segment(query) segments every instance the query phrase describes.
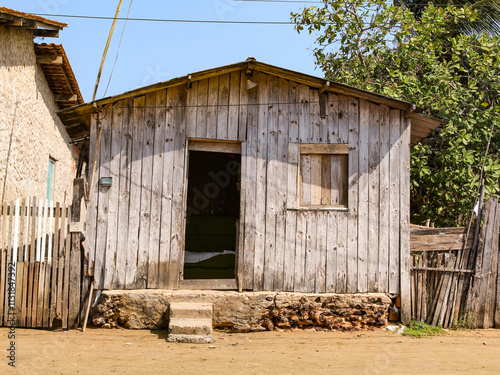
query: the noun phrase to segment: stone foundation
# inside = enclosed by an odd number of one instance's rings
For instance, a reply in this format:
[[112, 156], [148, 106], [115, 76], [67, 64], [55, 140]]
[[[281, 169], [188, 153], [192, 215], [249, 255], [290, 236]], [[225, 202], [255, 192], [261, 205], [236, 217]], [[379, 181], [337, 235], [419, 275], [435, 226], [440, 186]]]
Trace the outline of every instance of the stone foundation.
[[97, 327], [108, 328], [122, 327], [132, 329], [166, 329], [168, 325], [168, 307], [171, 302], [213, 303], [213, 328], [236, 332], [243, 332], [282, 329], [302, 329], [307, 328], [321, 330], [364, 330], [384, 327], [387, 323], [391, 300], [386, 294], [317, 294], [274, 292], [254, 292], [192, 291], [137, 290], [133, 291], [104, 291], [92, 310], [90, 324]]

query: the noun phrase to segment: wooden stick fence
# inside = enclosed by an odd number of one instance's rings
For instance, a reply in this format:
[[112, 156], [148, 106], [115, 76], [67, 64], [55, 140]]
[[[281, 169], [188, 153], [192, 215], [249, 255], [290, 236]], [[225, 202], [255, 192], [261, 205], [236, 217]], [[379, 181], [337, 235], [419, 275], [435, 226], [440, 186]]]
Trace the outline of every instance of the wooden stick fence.
[[467, 235], [467, 228], [432, 228], [412, 226], [411, 231], [411, 292], [412, 318], [430, 324], [449, 328], [461, 320], [467, 324], [479, 328], [500, 327], [500, 297], [499, 242], [500, 210], [497, 197], [491, 197], [486, 203], [481, 227], [475, 239], [474, 233]]
[[34, 197], [14, 200], [0, 208], [0, 249], [1, 253], [0, 274], [0, 317], [2, 325], [9, 325], [13, 319], [17, 327], [53, 327], [58, 320], [63, 328], [68, 328], [68, 316], [69, 284], [66, 280], [69, 272], [69, 251], [71, 244], [69, 233], [70, 207]]

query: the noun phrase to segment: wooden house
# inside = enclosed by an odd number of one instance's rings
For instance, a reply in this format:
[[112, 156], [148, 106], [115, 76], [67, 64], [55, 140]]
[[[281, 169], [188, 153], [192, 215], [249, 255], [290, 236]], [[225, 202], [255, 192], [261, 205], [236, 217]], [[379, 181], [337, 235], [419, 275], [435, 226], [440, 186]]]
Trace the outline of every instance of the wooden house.
[[440, 123], [420, 114], [421, 109], [411, 104], [344, 85], [262, 63], [251, 58], [243, 62], [192, 74], [64, 110], [59, 114], [64, 121], [90, 128], [90, 166], [96, 165], [94, 177], [89, 176], [90, 183], [85, 248], [97, 289], [193, 288], [327, 293], [385, 292], [401, 294], [404, 304], [408, 302], [410, 246], [409, 218], [410, 146], [430, 134]]

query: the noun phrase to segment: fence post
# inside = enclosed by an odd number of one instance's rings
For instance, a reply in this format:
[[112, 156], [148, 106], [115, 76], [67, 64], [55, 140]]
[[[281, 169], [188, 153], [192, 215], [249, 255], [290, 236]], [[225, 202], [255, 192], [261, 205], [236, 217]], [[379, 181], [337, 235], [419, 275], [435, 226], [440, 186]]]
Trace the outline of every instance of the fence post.
[[[79, 317], [81, 308], [80, 303], [80, 297], [82, 292], [81, 287], [81, 262], [82, 258], [81, 253], [81, 243], [80, 232], [75, 233], [71, 233], [71, 249], [69, 254], [70, 258], [69, 302], [68, 315], [68, 328], [76, 328], [80, 321]], [[84, 180], [80, 178], [78, 179], [74, 179], [73, 190], [72, 213], [72, 222], [79, 222], [81, 214], [81, 202], [84, 195]]]

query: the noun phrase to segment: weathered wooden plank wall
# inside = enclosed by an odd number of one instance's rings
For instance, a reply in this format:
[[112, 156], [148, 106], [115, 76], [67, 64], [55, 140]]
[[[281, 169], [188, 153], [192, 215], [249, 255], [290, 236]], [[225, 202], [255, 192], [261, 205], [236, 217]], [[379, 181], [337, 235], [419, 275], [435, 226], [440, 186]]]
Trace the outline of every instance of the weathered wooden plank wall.
[[[208, 139], [242, 142], [241, 199], [238, 264], [240, 285], [243, 289], [349, 293], [362, 292], [399, 292], [401, 275], [407, 283], [409, 263], [400, 260], [409, 256], [408, 200], [409, 122], [400, 111], [355, 98], [326, 92], [319, 95], [318, 89], [254, 71], [251, 80], [257, 84], [257, 88], [246, 90], [247, 75], [242, 70], [190, 83], [119, 101], [104, 108], [99, 120], [92, 120], [91, 139], [96, 140], [99, 125], [103, 130], [96, 177], [113, 177], [112, 187], [100, 187], [95, 183], [88, 210], [88, 226], [97, 230], [86, 233], [90, 260], [95, 260], [95, 277], [98, 289], [177, 288], [182, 270], [185, 213], [186, 139]], [[349, 154], [333, 164], [331, 156], [301, 155], [300, 144], [348, 144]], [[348, 207], [299, 209], [298, 202], [317, 204], [321, 201], [340, 205], [347, 196]], [[347, 192], [341, 192], [342, 186], [326, 190], [336, 182], [335, 176], [348, 167]], [[307, 183], [302, 185], [299, 167], [308, 168]]]

